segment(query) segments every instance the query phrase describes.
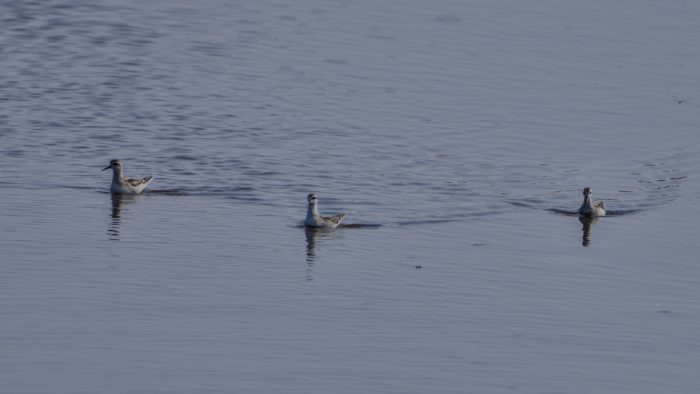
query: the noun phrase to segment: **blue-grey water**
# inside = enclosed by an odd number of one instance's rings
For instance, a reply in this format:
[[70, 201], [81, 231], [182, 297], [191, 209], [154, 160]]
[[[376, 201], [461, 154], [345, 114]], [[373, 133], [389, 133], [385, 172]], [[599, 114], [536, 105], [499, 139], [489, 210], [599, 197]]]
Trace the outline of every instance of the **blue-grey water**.
[[[367, 1], [140, 1], [0, 1], [0, 392], [18, 393], [695, 393], [700, 385], [700, 247], [697, 240], [700, 199], [700, 3], [696, 1]], [[128, 177], [156, 176], [147, 193], [136, 196], [111, 196], [109, 172], [99, 172], [114, 158], [122, 160]], [[321, 213], [348, 212], [347, 227], [326, 233], [304, 230], [306, 193], [318, 192]], [[588, 223], [566, 213], [576, 211], [587, 185], [613, 214]]]

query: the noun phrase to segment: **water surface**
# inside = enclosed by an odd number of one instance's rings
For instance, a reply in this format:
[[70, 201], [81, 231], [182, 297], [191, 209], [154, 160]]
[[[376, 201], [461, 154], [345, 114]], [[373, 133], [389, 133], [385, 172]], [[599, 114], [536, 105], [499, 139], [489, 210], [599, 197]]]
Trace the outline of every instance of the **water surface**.
[[[442, 1], [434, 3], [305, 0], [298, 2], [64, 2], [0, 2], [3, 32], [0, 36], [0, 299], [0, 380], [9, 393], [120, 393], [263, 392], [308, 393], [504, 393], [693, 393], [700, 382], [696, 372], [700, 357], [696, 222], [700, 200], [697, 79], [700, 6], [692, 2], [588, 2]], [[156, 176], [147, 194], [115, 197], [108, 192], [110, 176], [100, 170], [114, 158], [122, 160], [127, 176]], [[302, 226], [307, 192], [318, 192], [321, 213], [348, 212], [347, 226], [331, 232], [306, 231]], [[577, 210], [585, 185], [616, 214], [589, 222], [565, 214]]]

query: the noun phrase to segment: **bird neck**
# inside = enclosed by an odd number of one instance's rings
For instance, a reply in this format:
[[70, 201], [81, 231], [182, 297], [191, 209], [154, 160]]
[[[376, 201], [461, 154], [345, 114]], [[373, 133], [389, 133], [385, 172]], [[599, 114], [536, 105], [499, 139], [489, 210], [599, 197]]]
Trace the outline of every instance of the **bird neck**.
[[113, 168], [113, 180], [122, 180], [123, 178], [123, 173], [121, 168]]
[[317, 208], [317, 204], [315, 203], [311, 203], [308, 205], [307, 212], [307, 217], [309, 217], [320, 216], [320, 215]]

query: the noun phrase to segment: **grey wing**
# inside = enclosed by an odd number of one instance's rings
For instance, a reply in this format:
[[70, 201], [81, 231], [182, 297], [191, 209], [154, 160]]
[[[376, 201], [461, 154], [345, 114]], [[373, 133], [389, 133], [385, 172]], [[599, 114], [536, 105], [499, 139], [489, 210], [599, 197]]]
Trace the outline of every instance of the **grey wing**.
[[131, 186], [135, 187], [140, 185], [145, 184], [151, 181], [153, 177], [151, 176], [149, 176], [143, 179], [138, 179], [130, 178], [126, 179], [126, 182], [130, 184]]
[[340, 224], [340, 223], [346, 216], [346, 214], [345, 213], [341, 213], [333, 216], [326, 216], [322, 217], [323, 220], [331, 222], [335, 224]]

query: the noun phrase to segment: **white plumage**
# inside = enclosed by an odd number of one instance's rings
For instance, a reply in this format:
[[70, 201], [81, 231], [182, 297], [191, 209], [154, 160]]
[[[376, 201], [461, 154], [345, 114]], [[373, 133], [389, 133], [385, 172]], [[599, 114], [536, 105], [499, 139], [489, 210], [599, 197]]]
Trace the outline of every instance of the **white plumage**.
[[594, 203], [592, 199], [592, 191], [590, 187], [587, 187], [583, 189], [584, 200], [581, 206], [578, 211], [579, 215], [584, 216], [605, 216], [606, 213], [604, 203], [600, 201]]
[[344, 212], [333, 216], [321, 216], [318, 211], [317, 196], [315, 193], [310, 193], [307, 198], [308, 204], [307, 213], [305, 221], [305, 225], [313, 227], [325, 228], [332, 229], [338, 227], [343, 219], [347, 216]]
[[103, 171], [111, 168], [113, 171], [113, 177], [110, 189], [111, 193], [132, 194], [139, 194], [151, 183], [154, 178], [151, 176], [141, 179], [128, 178], [124, 178], [122, 165], [119, 160], [111, 160], [109, 165], [101, 171]]

